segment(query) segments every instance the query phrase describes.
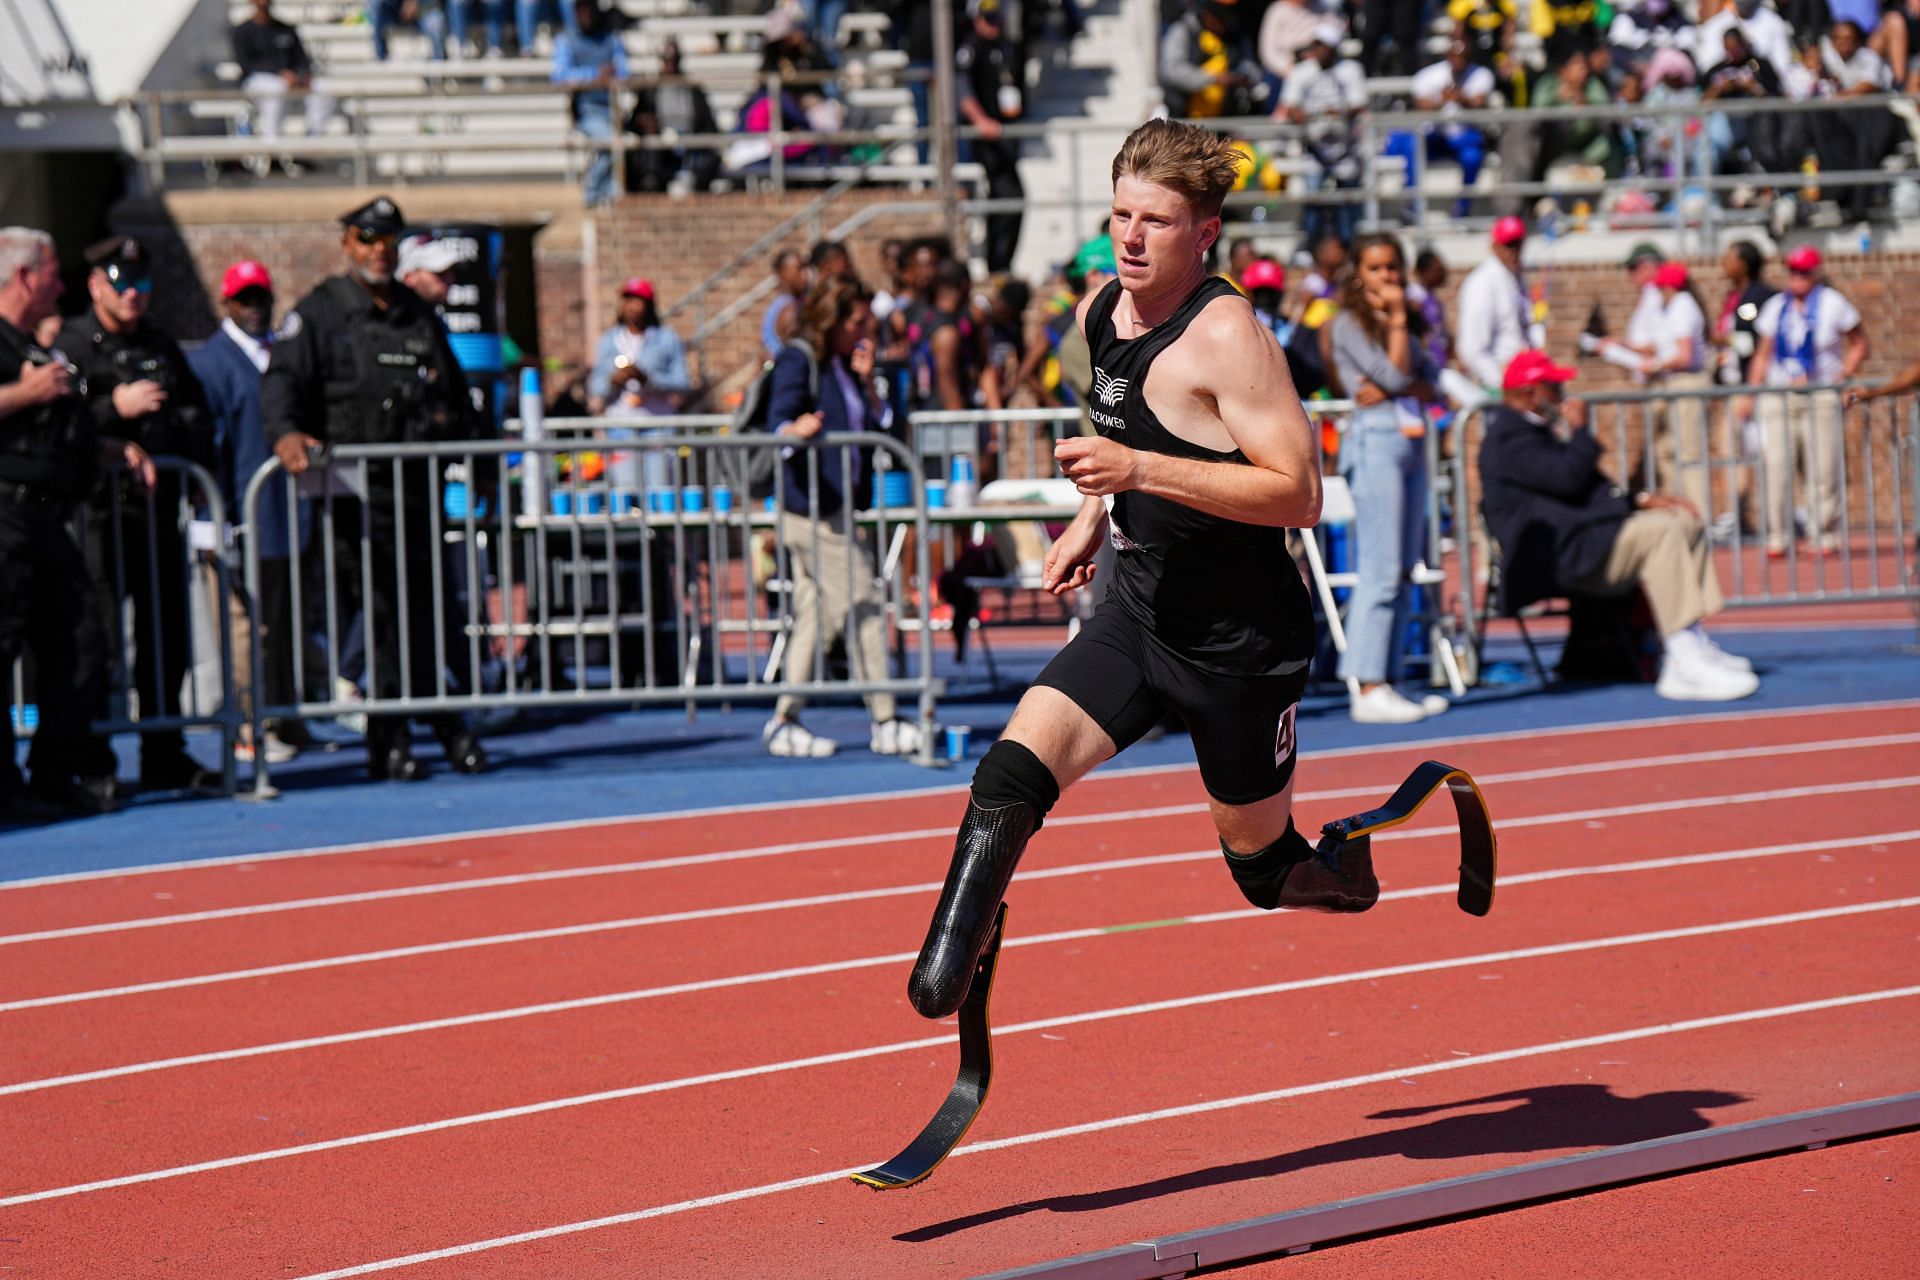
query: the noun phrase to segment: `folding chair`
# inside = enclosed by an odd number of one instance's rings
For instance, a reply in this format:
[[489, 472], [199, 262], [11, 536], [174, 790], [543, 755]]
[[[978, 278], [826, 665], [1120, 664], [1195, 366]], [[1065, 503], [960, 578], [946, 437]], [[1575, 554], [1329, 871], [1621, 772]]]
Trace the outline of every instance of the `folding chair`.
[[[1312, 579], [1337, 653], [1344, 657], [1347, 650], [1345, 629], [1334, 591], [1356, 587], [1359, 575], [1353, 571], [1328, 572], [1315, 530], [1305, 530], [1302, 540]], [[1439, 658], [1451, 692], [1457, 697], [1465, 694], [1467, 688], [1450, 637], [1437, 609], [1430, 606], [1422, 612], [1428, 624], [1430, 650]], [[1320, 529], [1334, 524], [1351, 526], [1357, 514], [1350, 488], [1343, 476], [1326, 476], [1322, 478], [1323, 491]], [[1445, 572], [1422, 561], [1412, 564], [1407, 573], [1407, 582], [1428, 589], [1429, 600], [1438, 600], [1438, 593], [1432, 590], [1446, 583]], [[1351, 676], [1346, 681], [1351, 696], [1359, 696], [1359, 681]]]

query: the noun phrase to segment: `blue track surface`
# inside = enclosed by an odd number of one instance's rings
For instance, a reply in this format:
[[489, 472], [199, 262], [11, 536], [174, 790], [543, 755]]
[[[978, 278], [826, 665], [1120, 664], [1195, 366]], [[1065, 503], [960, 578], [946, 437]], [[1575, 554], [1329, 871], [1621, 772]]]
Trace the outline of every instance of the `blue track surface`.
[[[568, 721], [532, 716], [486, 741], [495, 767], [479, 779], [441, 774], [411, 785], [364, 783], [364, 753], [356, 744], [307, 755], [273, 771], [282, 798], [261, 804], [209, 799], [140, 799], [112, 815], [43, 827], [0, 830], [0, 880], [541, 823], [966, 784], [970, 767], [929, 770], [867, 753], [865, 712], [851, 705], [814, 707], [805, 717], [809, 727], [841, 742], [842, 754], [824, 761], [773, 760], [759, 742], [765, 707], [704, 710], [690, 723], [681, 709], [600, 715]], [[1753, 658], [1764, 679], [1759, 695], [1740, 704], [1684, 704], [1661, 701], [1650, 686], [1566, 686], [1543, 692], [1533, 684], [1474, 690], [1444, 716], [1412, 727], [1354, 726], [1336, 689], [1309, 695], [1298, 730], [1306, 754], [1338, 748], [1699, 714], [1920, 698], [1920, 659], [1913, 654], [1914, 628], [1908, 625], [1731, 633], [1726, 645]], [[974, 758], [1005, 725], [1018, 689], [988, 690], [976, 662], [967, 680], [953, 671], [941, 721], [971, 725]], [[1135, 745], [1117, 763], [1128, 766], [1191, 764], [1191, 747], [1184, 735]], [[1051, 653], [1014, 648], [1004, 639], [996, 647], [1003, 680], [1029, 679]], [[125, 774], [136, 773], [136, 746], [131, 739], [117, 744]], [[1490, 650], [1488, 663], [1519, 658], [1518, 645]], [[418, 753], [438, 765], [438, 749], [422, 736]]]

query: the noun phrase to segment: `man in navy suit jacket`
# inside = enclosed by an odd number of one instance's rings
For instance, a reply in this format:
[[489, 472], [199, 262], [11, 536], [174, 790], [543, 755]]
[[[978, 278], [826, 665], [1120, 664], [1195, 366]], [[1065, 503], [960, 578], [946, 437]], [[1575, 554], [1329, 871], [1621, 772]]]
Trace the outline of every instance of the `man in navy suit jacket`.
[[[242, 506], [249, 479], [271, 455], [261, 424], [261, 384], [272, 341], [273, 284], [265, 265], [245, 259], [227, 268], [221, 288], [225, 318], [218, 332], [187, 357], [206, 392], [214, 422], [216, 468], [228, 520], [257, 542], [261, 562], [260, 613], [264, 644], [262, 676], [269, 704], [292, 700], [291, 590], [294, 541], [304, 550], [307, 527], [306, 503], [297, 504], [298, 529], [290, 521], [285, 481], [278, 477], [264, 484], [252, 521]], [[244, 582], [237, 574], [229, 604], [234, 635], [235, 686], [244, 708], [251, 705], [254, 654], [249, 641], [249, 608]], [[269, 741], [268, 750], [281, 760], [290, 754], [296, 730], [283, 723]], [[242, 758], [248, 758], [252, 745], [242, 737]]]

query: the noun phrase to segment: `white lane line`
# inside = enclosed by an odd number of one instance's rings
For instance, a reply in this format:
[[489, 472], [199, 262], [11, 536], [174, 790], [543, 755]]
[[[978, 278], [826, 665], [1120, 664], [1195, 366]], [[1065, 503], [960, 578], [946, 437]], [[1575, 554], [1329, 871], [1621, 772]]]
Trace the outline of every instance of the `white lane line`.
[[[414, 848], [486, 838], [583, 830], [622, 825], [640, 826], [692, 818], [717, 817], [961, 794], [966, 783], [895, 791], [864, 792], [789, 801], [773, 801], [491, 827], [252, 854], [229, 855], [0, 881], [0, 891], [208, 868], [247, 867], [286, 860]], [[1304, 753], [1304, 758], [1315, 761], [1415, 752], [1520, 739], [1531, 740], [1719, 723], [1795, 719], [1847, 713], [1895, 712], [1920, 708], [1920, 698], [1831, 704], [1779, 709], [1763, 708], [1458, 735], [1419, 740], [1372, 744]], [[1191, 761], [1173, 764], [1100, 769], [1080, 785], [1090, 790], [1100, 782], [1195, 770]]]
[[[916, 952], [900, 952], [610, 993], [169, 1058], [0, 1085], [1, 1097], [154, 1072], [499, 1022], [911, 962]], [[1878, 847], [1920, 840], [1920, 830], [1875, 836], [1771, 846], [1509, 875], [1499, 881], [1503, 888], [1599, 875], [1628, 874], [1864, 846]], [[1087, 927], [1011, 938], [1004, 944], [1008, 949], [1096, 939], [1134, 931], [1135, 925]], [[1153, 927], [1202, 925], [1255, 919], [1270, 914], [1252, 907], [1182, 917]], [[1457, 885], [1443, 883], [1382, 892], [1381, 901], [1409, 900], [1455, 893]], [[1784, 922], [1788, 917], [1766, 917], [1768, 923]]]
[[[1694, 1031], [1745, 1024], [1920, 996], [1920, 986], [1909, 986], [1660, 1024], [1497, 1051], [1181, 1106], [1161, 1109], [964, 1145], [956, 1149], [953, 1156], [976, 1154], [1376, 1084]], [[584, 1221], [565, 1224], [310, 1275], [300, 1280], [337, 1280], [605, 1227], [627, 1224], [840, 1180], [866, 1166], [856, 1166]]]
[[[952, 825], [756, 846], [691, 855], [491, 876], [135, 918], [0, 936], [0, 946], [39, 942], [278, 913], [398, 900], [482, 889], [512, 887], [766, 858], [791, 854], [951, 837]], [[1920, 742], [1920, 732], [1825, 742], [1787, 750], [1767, 747], [1637, 758], [1488, 775], [1478, 779], [1483, 789], [1499, 784], [1536, 781], [1569, 776], [1765, 756], [1886, 747]], [[1050, 818], [1055, 828], [1110, 824], [1208, 812], [1207, 804], [1183, 804]], [[1296, 804], [1379, 795], [1387, 786], [1374, 785], [1301, 793]], [[1616, 808], [1565, 816], [1568, 821], [1660, 811]], [[1822, 785], [1873, 789], [1920, 781], [1916, 778]], [[1762, 799], [1796, 799], [1801, 795], [1833, 793], [1789, 791], [1747, 794]], [[1699, 803], [1744, 803], [1747, 798], [1706, 796]], [[1500, 826], [1527, 825], [1525, 818], [1501, 820]]]
[[[0, 1208], [274, 1161], [703, 1086], [875, 1058], [952, 1043], [950, 1034], [708, 1073], [461, 1116], [23, 1194], [0, 1199]], [[999, 1037], [1308, 990], [1446, 970], [1798, 924], [1920, 906], [1920, 896], [1804, 912], [1404, 964], [1032, 1020], [995, 1029]]]
[[[953, 1156], [970, 1155], [1208, 1113], [1241, 1108], [1403, 1079], [1683, 1033], [1866, 1005], [1920, 995], [1920, 987], [1904, 987], [1675, 1022], [1534, 1045], [1164, 1109], [964, 1145], [953, 1151]], [[645, 1221], [839, 1181], [868, 1166], [855, 1166], [633, 1211], [527, 1231], [308, 1275], [298, 1280], [340, 1280], [595, 1230]]]
[[[896, 952], [890, 956], [866, 956], [681, 983], [546, 1002], [353, 1031], [170, 1057], [0, 1086], [0, 1097], [161, 1071], [322, 1048], [507, 1021], [704, 992], [881, 967], [914, 960], [914, 952]], [[1834, 850], [1920, 841], [1920, 830], [1879, 836], [1761, 846], [1586, 867], [1562, 867], [1501, 877], [1501, 889], [1600, 875], [1620, 875]], [[1006, 949], [1074, 942], [1134, 932], [1138, 925], [1098, 925], [1007, 939]], [[1268, 915], [1254, 907], [1225, 912], [1207, 912], [1154, 923], [1154, 928], [1181, 925], [1216, 925]], [[1379, 895], [1382, 902], [1400, 902], [1452, 893], [1456, 885], [1422, 885], [1413, 889], [1389, 889]]]
[[[707, 908], [457, 939], [92, 990], [0, 1002], [0, 1013], [200, 986], [499, 945], [507, 945], [672, 924], [826, 906], [939, 891], [939, 882], [922, 883]], [[1710, 804], [1718, 806], [1920, 786], [1920, 776], [1648, 803], [1497, 820], [1501, 830], [1644, 815]], [[1220, 856], [1212, 849], [1039, 869], [1018, 873], [1020, 882], [1206, 860]], [[1454, 826], [1389, 831], [1375, 840], [1395, 842], [1455, 834]]]

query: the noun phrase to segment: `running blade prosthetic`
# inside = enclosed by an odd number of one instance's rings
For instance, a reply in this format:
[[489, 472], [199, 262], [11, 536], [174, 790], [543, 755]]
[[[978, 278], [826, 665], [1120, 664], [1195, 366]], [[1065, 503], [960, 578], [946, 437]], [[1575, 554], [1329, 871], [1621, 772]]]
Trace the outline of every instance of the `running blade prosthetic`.
[[1417, 767], [1387, 801], [1375, 809], [1325, 824], [1315, 858], [1335, 869], [1357, 852], [1362, 860], [1369, 855], [1370, 834], [1406, 822], [1442, 784], [1450, 790], [1456, 810], [1461, 846], [1460, 879], [1456, 902], [1463, 911], [1480, 917], [1489, 914], [1494, 896], [1496, 869], [1496, 840], [1485, 800], [1467, 771], [1435, 761], [1427, 761]]
[[982, 1108], [991, 1078], [992, 1061], [988, 1007], [1006, 916], [1004, 902], [998, 908], [994, 926], [972, 976], [966, 997], [959, 1010], [960, 1065], [954, 1086], [930, 1122], [904, 1151], [878, 1167], [851, 1175], [853, 1181], [879, 1191], [909, 1187], [926, 1178], [947, 1157], [969, 1129]]

